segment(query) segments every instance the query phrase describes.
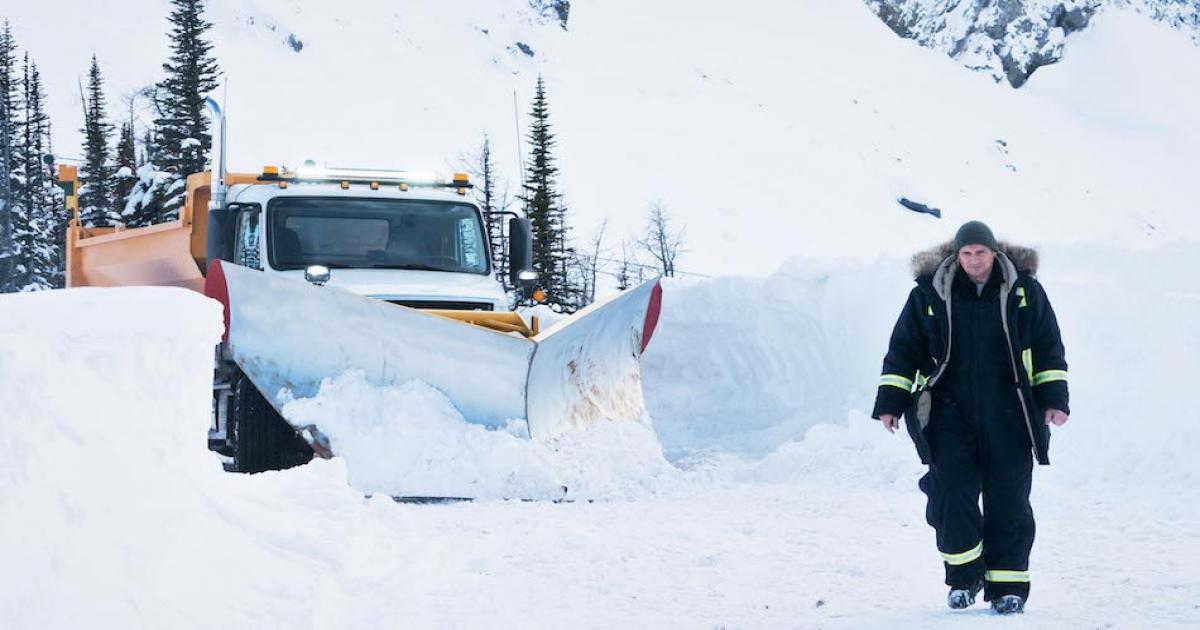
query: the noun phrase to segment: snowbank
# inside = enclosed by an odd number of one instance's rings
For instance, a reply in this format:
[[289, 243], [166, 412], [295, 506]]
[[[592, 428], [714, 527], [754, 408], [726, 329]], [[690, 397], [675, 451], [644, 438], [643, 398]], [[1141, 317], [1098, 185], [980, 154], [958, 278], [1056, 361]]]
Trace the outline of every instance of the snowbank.
[[[797, 259], [767, 279], [727, 278], [698, 283], [667, 283], [662, 321], [643, 362], [648, 408], [668, 456], [679, 461], [714, 460], [713, 451], [736, 453], [756, 459], [775, 451], [751, 477], [798, 478], [819, 470], [815, 460], [851, 476], [862, 456], [904, 478], [914, 469], [891, 458], [917, 462], [910, 448], [901, 454], [883, 441], [907, 443], [908, 438], [861, 430], [859, 421], [870, 413], [882, 359], [892, 327], [912, 283], [907, 261], [893, 259], [865, 267], [843, 267]], [[1101, 482], [1129, 485], [1200, 482], [1200, 435], [1190, 429], [1195, 413], [1185, 393], [1200, 368], [1200, 300], [1200, 253], [1186, 245], [1134, 251], [1115, 248], [1076, 246], [1043, 248], [1040, 277], [1057, 312], [1071, 369], [1072, 421], [1054, 432], [1050, 466], [1039, 473], [1068, 483]], [[780, 462], [791, 457], [791, 465], [781, 469]], [[787, 443], [804, 438], [800, 447]]]
[[[261, 598], [288, 590], [277, 576], [291, 545], [303, 545], [306, 534], [293, 531], [292, 519], [306, 507], [298, 497], [320, 497], [323, 510], [343, 501], [361, 501], [327, 464], [288, 480], [270, 475], [237, 479], [224, 473], [218, 460], [203, 447], [211, 403], [212, 352], [222, 328], [220, 304], [187, 290], [157, 289], [83, 289], [0, 296], [0, 407], [3, 411], [0, 451], [0, 551], [6, 568], [0, 572], [0, 626], [7, 628], [128, 627], [220, 627], [229, 618], [253, 619]], [[292, 625], [304, 618], [277, 609], [260, 621]], [[335, 499], [321, 495], [321, 477], [327, 477]]]
[[[192, 480], [220, 470], [219, 464], [192, 447], [205, 429], [213, 341], [219, 337], [219, 306], [182, 290], [56, 291], [0, 298], [0, 317], [6, 324], [0, 338], [0, 409], [4, 410], [4, 429], [0, 434], [0, 552], [8, 567], [0, 575], [1, 626], [14, 627], [82, 626], [136, 606], [117, 579], [134, 570], [162, 579], [173, 573], [172, 562], [186, 568], [195, 558], [177, 525], [193, 519], [211, 520], [206, 504], [192, 496]], [[152, 580], [147, 596], [175, 598], [165, 581]], [[60, 607], [61, 598], [69, 594], [75, 606]], [[169, 560], [161, 550], [164, 545], [176, 550]]]

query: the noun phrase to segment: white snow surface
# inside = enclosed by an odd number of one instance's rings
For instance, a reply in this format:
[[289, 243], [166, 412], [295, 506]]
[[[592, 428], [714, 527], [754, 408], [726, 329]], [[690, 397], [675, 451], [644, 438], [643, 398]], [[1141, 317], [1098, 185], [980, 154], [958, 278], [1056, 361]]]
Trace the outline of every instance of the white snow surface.
[[[278, 473], [231, 476], [205, 448], [213, 344], [221, 334], [218, 304], [180, 289], [90, 289], [1, 296], [0, 318], [13, 324], [0, 335], [0, 409], [6, 409], [0, 440], [0, 539], [0, 626], [7, 628], [130, 627], [581, 627], [590, 628], [961, 627], [978, 625], [984, 608], [957, 614], [944, 609], [939, 561], [915, 483], [922, 471], [906, 437], [889, 435], [866, 417], [887, 332], [909, 286], [904, 259], [844, 269], [798, 260], [766, 279], [727, 279], [666, 285], [663, 320], [645, 358], [646, 396], [669, 461], [652, 434], [636, 423], [604, 423], [552, 446], [525, 442], [519, 429], [491, 431], [465, 423], [439, 393], [418, 382], [380, 390], [352, 372], [326, 382], [316, 398], [293, 401], [290, 412], [343, 419], [349, 440], [334, 443], [345, 456]], [[1073, 418], [1055, 437], [1051, 465], [1036, 471], [1034, 501], [1040, 528], [1032, 563], [1035, 587], [1023, 627], [1193, 627], [1200, 622], [1200, 583], [1191, 564], [1199, 544], [1197, 437], [1185, 393], [1200, 367], [1200, 283], [1193, 271], [1200, 255], [1183, 246], [1145, 251], [1080, 247], [1043, 250], [1043, 279], [1060, 317], [1072, 366]], [[430, 506], [401, 505], [374, 491], [370, 460], [380, 457], [413, 458], [412, 472], [444, 482], [474, 480], [487, 496], [511, 496], [561, 482], [601, 500], [568, 503], [496, 501]]]
[[[329, 6], [290, 0], [210, 1], [216, 45], [227, 78], [231, 160], [242, 169], [312, 157], [333, 165], [424, 168], [450, 161], [487, 131], [513, 156], [512, 90], [525, 110], [538, 71], [547, 77], [567, 199], [581, 228], [608, 216], [613, 235], [635, 230], [652, 200], [662, 199], [689, 230], [681, 268], [725, 277], [666, 283], [662, 320], [642, 364], [653, 434], [634, 423], [596, 425], [552, 445], [523, 442], [519, 429], [489, 431], [462, 422], [440, 393], [418, 382], [371, 389], [353, 372], [330, 379], [316, 397], [292, 402], [291, 413], [326, 416], [343, 457], [277, 473], [230, 476], [204, 447], [219, 305], [179, 289], [76, 290], [0, 297], [0, 628], [445, 628], [813, 628], [976, 627], [990, 623], [982, 606], [961, 614], [945, 610], [941, 566], [915, 481], [923, 472], [906, 437], [889, 435], [867, 416], [888, 334], [911, 283], [905, 256], [950, 236], [962, 220], [982, 217], [1004, 238], [1041, 248], [1043, 281], [1059, 316], [1071, 365], [1072, 421], [1054, 433], [1050, 466], [1036, 470], [1033, 595], [1021, 627], [1200, 627], [1199, 435], [1190, 396], [1200, 367], [1200, 214], [1194, 212], [1200, 126], [1199, 57], [1188, 36], [1123, 10], [1109, 10], [1070, 42], [1065, 57], [1014, 92], [893, 34], [859, 2], [780, 2], [767, 11], [725, 2], [573, 2], [569, 31], [530, 21], [524, 0], [400, 3], [365, 0]], [[77, 120], [76, 83], [94, 49], [109, 79], [110, 99], [156, 80], [166, 51], [161, 22], [105, 3], [17, 3], [5, 7], [19, 44], [39, 62], [55, 121]], [[398, 505], [379, 492], [397, 480], [371, 463], [383, 453], [413, 463], [403, 474], [475, 489], [489, 501], [441, 506]], [[506, 502], [494, 498], [552, 492], [559, 484], [595, 502]], [[943, 222], [898, 208], [900, 194], [942, 208]], [[79, 145], [69, 124], [56, 123], [56, 148]], [[537, 50], [533, 59], [509, 50], [517, 40]], [[299, 54], [283, 43], [290, 32], [305, 42]]]

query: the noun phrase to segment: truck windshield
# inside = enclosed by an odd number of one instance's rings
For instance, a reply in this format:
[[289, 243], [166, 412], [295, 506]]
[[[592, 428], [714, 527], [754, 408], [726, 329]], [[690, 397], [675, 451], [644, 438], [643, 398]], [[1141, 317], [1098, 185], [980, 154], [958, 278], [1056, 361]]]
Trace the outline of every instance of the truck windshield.
[[284, 197], [273, 200], [268, 207], [270, 222], [269, 259], [273, 268], [282, 270], [301, 269], [314, 264], [337, 268], [412, 269], [487, 274], [489, 266], [485, 248], [480, 217], [475, 208], [469, 204], [427, 200]]

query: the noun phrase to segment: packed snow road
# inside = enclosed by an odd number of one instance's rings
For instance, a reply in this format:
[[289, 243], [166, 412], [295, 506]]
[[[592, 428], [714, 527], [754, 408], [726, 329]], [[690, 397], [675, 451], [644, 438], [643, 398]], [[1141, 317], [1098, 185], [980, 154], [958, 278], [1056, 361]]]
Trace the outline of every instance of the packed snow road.
[[[991, 621], [985, 605], [958, 614], [945, 609], [940, 563], [915, 483], [922, 471], [905, 437], [888, 435], [864, 415], [887, 332], [908, 287], [902, 262], [863, 268], [796, 264], [765, 280], [725, 279], [668, 289], [663, 321], [646, 363], [648, 403], [662, 447], [645, 431], [607, 431], [593, 441], [537, 451], [510, 434], [474, 435], [461, 428], [436, 394], [421, 386], [372, 391], [350, 375], [337, 382], [348, 401], [416, 406], [429, 412], [400, 417], [424, 435], [449, 440], [433, 457], [452, 462], [492, 451], [495, 457], [448, 469], [461, 482], [508, 470], [499, 492], [531, 480], [568, 481], [584, 500], [564, 504], [509, 502], [413, 506], [363, 492], [393, 471], [362, 468], [351, 455], [289, 471], [251, 476], [225, 474], [203, 443], [208, 420], [212, 344], [220, 335], [219, 306], [199, 296], [173, 289], [76, 290], [0, 297], [0, 318], [12, 324], [0, 334], [0, 558], [0, 627], [312, 627], [642, 627], [651, 628], [974, 627]], [[1051, 467], [1037, 470], [1033, 497], [1040, 532], [1032, 555], [1033, 593], [1022, 627], [1194, 627], [1200, 623], [1200, 579], [1192, 566], [1200, 542], [1198, 439], [1183, 392], [1200, 368], [1200, 296], [1193, 251], [1165, 248], [1143, 252], [1062, 252], [1046, 258], [1044, 280], [1059, 313], [1072, 366], [1075, 417], [1055, 437]]]

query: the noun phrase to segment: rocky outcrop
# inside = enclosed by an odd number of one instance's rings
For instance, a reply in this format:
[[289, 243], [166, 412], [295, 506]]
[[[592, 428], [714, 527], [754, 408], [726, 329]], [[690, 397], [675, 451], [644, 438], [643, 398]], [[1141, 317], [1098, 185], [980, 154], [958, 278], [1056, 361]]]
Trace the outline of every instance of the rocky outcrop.
[[1006, 81], [1015, 88], [1023, 85], [1037, 68], [1057, 62], [1061, 58], [1068, 35], [1086, 28], [1097, 13], [1110, 7], [1128, 8], [1186, 32], [1200, 45], [1200, 0], [863, 0], [899, 36], [915, 40], [925, 46], [942, 51], [969, 68], [990, 73], [997, 81]]
[[1189, 34], [1196, 43], [1200, 46], [1200, 0], [1110, 0], [1111, 4], [1118, 6], [1127, 6], [1151, 18], [1168, 24]]
[[970, 68], [988, 72], [998, 81], [1005, 80], [1014, 87], [1021, 87], [1038, 67], [1059, 61], [1067, 35], [1086, 28], [1101, 5], [1101, 0], [866, 0], [867, 5], [895, 32], [902, 37], [913, 39], [926, 46], [943, 51]]
[[529, 0], [530, 7], [535, 11], [538, 16], [544, 20], [556, 20], [563, 30], [567, 30], [568, 19], [570, 10], [570, 0]]

